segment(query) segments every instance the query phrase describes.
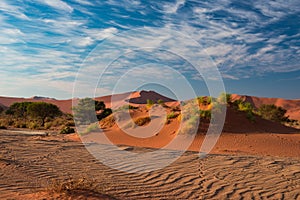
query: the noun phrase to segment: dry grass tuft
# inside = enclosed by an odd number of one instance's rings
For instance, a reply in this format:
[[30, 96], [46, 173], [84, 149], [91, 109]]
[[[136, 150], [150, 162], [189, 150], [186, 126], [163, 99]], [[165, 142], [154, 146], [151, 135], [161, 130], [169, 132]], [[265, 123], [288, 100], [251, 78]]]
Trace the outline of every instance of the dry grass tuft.
[[63, 181], [55, 181], [47, 187], [47, 192], [51, 195], [57, 196], [58, 194], [60, 199], [93, 199], [110, 200], [116, 199], [108, 195], [103, 194], [103, 191], [97, 187], [96, 181], [92, 181], [85, 178], [74, 179], [70, 178], [70, 179]]
[[136, 125], [141, 126], [148, 125], [146, 124], [150, 123], [151, 119], [150, 117], [142, 117], [135, 119], [134, 122]]

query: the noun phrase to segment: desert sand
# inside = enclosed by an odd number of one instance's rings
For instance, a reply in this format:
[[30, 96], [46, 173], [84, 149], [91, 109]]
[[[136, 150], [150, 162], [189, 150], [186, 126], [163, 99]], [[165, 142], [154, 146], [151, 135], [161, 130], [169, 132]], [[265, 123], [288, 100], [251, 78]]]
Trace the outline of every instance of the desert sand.
[[[122, 171], [110, 168], [91, 155], [85, 147], [81, 140], [91, 145], [98, 143], [105, 149], [105, 157], [114, 159], [114, 150], [109, 149], [109, 144], [100, 139], [105, 136], [115, 145], [124, 150], [135, 153], [152, 152], [156, 153], [157, 149], [163, 147], [175, 138], [179, 124], [178, 119], [173, 119], [156, 134], [148, 138], [138, 138], [128, 135], [115, 124], [104, 128], [102, 133], [93, 132], [80, 137], [76, 134], [66, 135], [50, 135], [41, 131], [37, 132], [25, 131], [0, 130], [0, 199], [126, 199], [239, 199], [300, 199], [300, 131], [280, 124], [258, 118], [257, 117], [255, 123], [249, 121], [243, 113], [228, 108], [227, 115], [223, 131], [217, 143], [211, 152], [203, 158], [199, 158], [199, 150], [204, 139], [208, 124], [205, 120], [201, 123], [197, 136], [186, 152], [178, 160], [166, 167], [152, 172], [131, 173], [123, 172], [132, 167], [126, 163], [143, 162], [143, 160], [118, 160], [118, 165], [122, 167]], [[130, 111], [132, 118], [150, 116], [144, 104], [146, 99], [154, 95], [153, 93], [146, 93], [136, 92], [118, 95], [115, 100], [115, 106], [121, 106], [129, 99], [133, 99], [130, 104], [140, 106], [138, 110]], [[64, 183], [72, 180], [84, 180], [93, 185], [87, 187], [73, 190], [67, 194], [54, 189], [55, 183]], [[12, 99], [2, 98], [0, 103], [6, 106], [12, 103]], [[176, 106], [178, 102], [168, 99], [164, 99], [169, 106]], [[98, 98], [106, 102], [110, 108], [110, 96]], [[294, 110], [295, 105], [289, 99], [290, 111], [300, 115]], [[61, 106], [66, 110], [71, 105], [69, 101], [65, 101]], [[167, 150], [171, 153], [180, 150], [176, 146]], [[164, 162], [164, 157], [157, 153], [158, 160]], [[43, 101], [59, 102], [58, 100], [46, 99]], [[158, 100], [163, 96], [156, 96]], [[234, 98], [243, 98], [241, 95]], [[277, 103], [284, 102], [278, 99]]]
[[[0, 199], [23, 199], [27, 198], [36, 199], [99, 199], [101, 193], [109, 196], [102, 199], [228, 199], [253, 199], [300, 199], [300, 135], [294, 134], [289, 135], [283, 134], [223, 134], [213, 152], [203, 159], [199, 158], [197, 152], [189, 151], [168, 167], [152, 172], [139, 174], [127, 173], [112, 169], [102, 164], [87, 151], [81, 142], [77, 141], [75, 135], [61, 136], [47, 136], [2, 130], [0, 134], [1, 141], [0, 164]], [[47, 188], [51, 187], [51, 183], [56, 180], [66, 180], [70, 178], [79, 179], [83, 177], [95, 183], [100, 192], [99, 193], [87, 191], [72, 197], [68, 197], [58, 194], [48, 193]], [[126, 148], [130, 151], [138, 151], [150, 149], [143, 147]]]

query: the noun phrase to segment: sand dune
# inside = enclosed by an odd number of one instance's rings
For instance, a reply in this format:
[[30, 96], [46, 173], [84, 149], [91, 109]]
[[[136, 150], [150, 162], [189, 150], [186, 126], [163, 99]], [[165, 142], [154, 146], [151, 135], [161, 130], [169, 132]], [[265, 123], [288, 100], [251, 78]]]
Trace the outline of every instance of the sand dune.
[[241, 95], [233, 94], [232, 96], [233, 100], [240, 99], [245, 100], [243, 101], [249, 102], [257, 108], [261, 106], [263, 104], [273, 104], [277, 106], [279, 106], [287, 110], [287, 115], [290, 116], [291, 119], [299, 120], [300, 122], [300, 100], [288, 100], [280, 98], [269, 98], [257, 97], [253, 96]]
[[[300, 121], [300, 100], [289, 100], [277, 98], [266, 98], [250, 96], [233, 94], [232, 96], [233, 100], [242, 99], [253, 104], [255, 107], [259, 107], [262, 104], [275, 104], [276, 106], [280, 106], [287, 110], [287, 115], [289, 115], [291, 119], [295, 119]], [[170, 106], [175, 106], [179, 104], [174, 100], [164, 96], [152, 91], [138, 91], [136, 92], [129, 92], [121, 94], [114, 94], [114, 104], [116, 108], [125, 104], [129, 101], [133, 104], [145, 104], [147, 99], [150, 99], [154, 101], [161, 99], [166, 102]], [[4, 97], [0, 97], [0, 104], [4, 105], [4, 106], [8, 107], [15, 102], [42, 101], [55, 104], [64, 112], [68, 113], [72, 113], [72, 99], [64, 100], [59, 100], [48, 98], [22, 98]], [[100, 97], [95, 98], [96, 100], [103, 101], [110, 109], [111, 103], [112, 95]]]
[[67, 113], [71, 113], [72, 111], [72, 100], [59, 100], [48, 98], [23, 98], [5, 97], [0, 97], [0, 103], [7, 107], [8, 107], [14, 103], [19, 102], [45, 102], [54, 104], [58, 106], [63, 112]]
[[[110, 168], [99, 161], [88, 152], [77, 135], [49, 135], [38, 132], [0, 130], [0, 199], [123, 199], [256, 199], [300, 199], [300, 135], [298, 130], [256, 117], [256, 121], [252, 122], [246, 118], [245, 114], [228, 107], [226, 119], [223, 132], [214, 148], [206, 158], [200, 160], [198, 151], [204, 140], [205, 134], [209, 121], [201, 120], [199, 132], [187, 151], [177, 160], [167, 167], [151, 172], [129, 173], [120, 171]], [[121, 167], [123, 171], [127, 171], [137, 166], [128, 163], [137, 163], [143, 165], [143, 160], [133, 158], [119, 159], [114, 158], [115, 150], [111, 149], [109, 144], [100, 139], [105, 136], [115, 145], [119, 146], [119, 149], [143, 155], [144, 152], [152, 152], [160, 163], [166, 158], [155, 151], [173, 140], [176, 135], [179, 125], [179, 120], [173, 118], [159, 133], [147, 138], [139, 138], [128, 135], [115, 124], [104, 129], [104, 133], [91, 133], [81, 137], [90, 145], [100, 145], [105, 151], [101, 152], [109, 162], [114, 163]], [[128, 102], [138, 106], [138, 109], [130, 111], [131, 117], [136, 118], [150, 116], [144, 104], [148, 98], [155, 101], [161, 99], [171, 105], [175, 105], [179, 103], [152, 92], [131, 92], [114, 96], [114, 105], [121, 106]], [[70, 196], [66, 196], [60, 193], [48, 193], [53, 181], [63, 181], [71, 178], [76, 180], [83, 177], [96, 185], [92, 190], [77, 191]], [[300, 108], [297, 100], [268, 99], [252, 97], [244, 97], [235, 95], [234, 99], [243, 98], [257, 106], [261, 104], [275, 104], [283, 107], [298, 116], [296, 108]], [[0, 103], [9, 107], [13, 102], [32, 101], [43, 101], [56, 104], [65, 112], [70, 112], [73, 101], [38, 98], [29, 99], [0, 97]], [[180, 150], [180, 145], [174, 145], [165, 151], [172, 155]], [[104, 102], [111, 108], [111, 96], [95, 98]], [[172, 110], [168, 107], [167, 112]]]
[[[0, 157], [0, 199], [62, 199], [67, 197], [58, 194], [50, 195], [45, 191], [52, 180], [59, 180], [84, 177], [96, 183], [102, 192], [116, 199], [220, 199], [300, 199], [300, 158], [294, 158], [275, 156], [266, 156], [262, 152], [256, 156], [244, 155], [228, 155], [212, 154], [204, 159], [199, 159], [198, 154], [193, 152], [187, 152], [174, 163], [167, 167], [153, 172], [137, 174], [130, 174], [112, 169], [102, 164], [89, 154], [81, 143], [68, 140], [61, 136], [38, 136], [0, 131], [1, 142]], [[134, 147], [126, 149], [133, 152], [140, 152], [148, 149]], [[76, 199], [98, 199], [91, 194], [89, 198], [85, 196]], [[240, 143], [236, 138], [232, 137], [232, 142]], [[285, 148], [289, 149], [290, 145], [286, 145]], [[291, 135], [290, 141], [294, 140]], [[111, 156], [108, 152], [107, 157]]]

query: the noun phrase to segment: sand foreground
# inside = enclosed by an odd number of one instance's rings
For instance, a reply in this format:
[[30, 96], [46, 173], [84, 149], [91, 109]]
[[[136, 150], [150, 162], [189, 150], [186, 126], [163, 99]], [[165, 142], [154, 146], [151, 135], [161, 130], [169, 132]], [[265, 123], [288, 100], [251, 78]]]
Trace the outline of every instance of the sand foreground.
[[[168, 167], [148, 173], [136, 174], [123, 172], [112, 169], [102, 164], [91, 155], [85, 148], [82, 143], [69, 140], [62, 136], [50, 136], [34, 135], [5, 131], [0, 131], [0, 199], [101, 199], [202, 199], [276, 199], [300, 199], [300, 157], [256, 155], [232, 155], [212, 154], [203, 159], [199, 158], [197, 153], [188, 151], [179, 159]], [[112, 197], [99, 197], [95, 193], [70, 197], [58, 194], [49, 194], [47, 190], [53, 181], [71, 178], [75, 179], [83, 177], [95, 183], [100, 192]], [[132, 151], [140, 151], [147, 148], [136, 147], [128, 149]], [[223, 142], [217, 151], [222, 152], [222, 144], [226, 146]], [[287, 144], [287, 139], [282, 142]], [[257, 140], [262, 140], [258, 136]]]

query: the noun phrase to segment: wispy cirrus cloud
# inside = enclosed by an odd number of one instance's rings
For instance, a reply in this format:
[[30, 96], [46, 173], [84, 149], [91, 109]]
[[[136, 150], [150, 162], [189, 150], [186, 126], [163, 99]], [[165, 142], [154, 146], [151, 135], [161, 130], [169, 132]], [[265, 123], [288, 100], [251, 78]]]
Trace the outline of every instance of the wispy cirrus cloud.
[[[239, 80], [254, 76], [263, 76], [270, 73], [281, 73], [299, 70], [300, 52], [300, 29], [299, 4], [297, 0], [256, 1], [252, 2], [226, 0], [216, 1], [209, 0], [203, 1], [183, 0], [146, 2], [137, 0], [113, 0], [103, 1], [81, 0], [60, 0], [16, 1], [1, 0], [0, 5], [0, 52], [1, 60], [0, 69], [1, 73], [23, 81], [27, 79], [27, 86], [36, 84], [33, 79], [41, 81], [45, 80], [55, 86], [56, 81], [71, 83], [82, 62], [92, 49], [105, 40], [123, 31], [142, 27], [149, 31], [138, 37], [128, 37], [127, 40], [134, 40], [137, 46], [150, 45], [158, 48], [163, 46], [152, 37], [159, 34], [154, 30], [163, 30], [160, 28], [170, 28], [175, 29], [198, 42], [203, 47], [200, 49], [191, 49], [187, 51], [183, 48], [186, 41], [174, 42], [167, 37], [165, 38], [168, 50], [183, 55], [194, 54], [196, 58], [198, 54], [205, 53], [209, 55], [222, 73], [225, 80]], [[202, 79], [191, 72], [192, 66], [179, 62], [171, 55], [164, 54], [159, 51], [145, 50], [155, 56], [144, 56], [143, 59], [155, 63], [167, 63], [192, 79]], [[139, 54], [132, 55], [122, 58], [111, 75], [111, 81], [116, 75], [125, 72], [131, 63], [140, 63], [134, 60]], [[1, 89], [11, 84], [22, 88], [22, 84], [6, 79], [5, 85]], [[109, 49], [99, 56], [105, 56], [111, 53]], [[67, 94], [71, 96], [71, 91]]]
[[68, 4], [62, 0], [39, 0], [39, 2], [43, 3], [55, 9], [68, 12], [70, 13], [73, 12], [74, 9]]

